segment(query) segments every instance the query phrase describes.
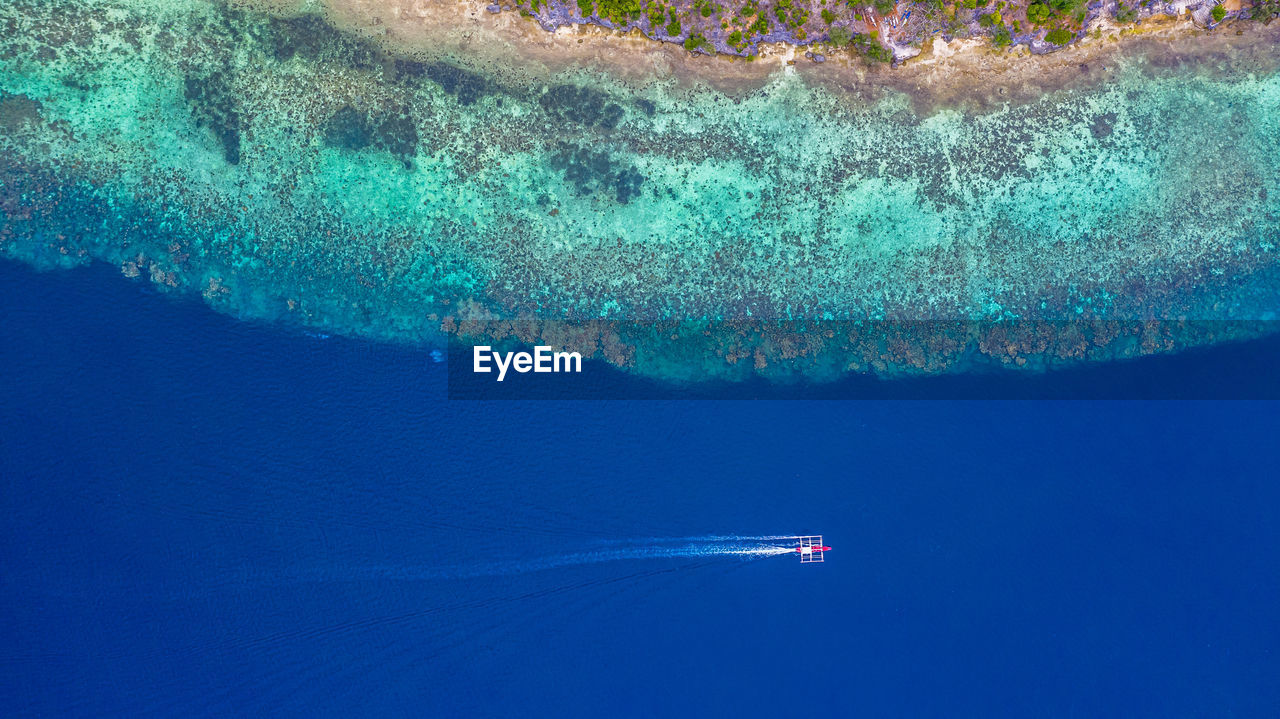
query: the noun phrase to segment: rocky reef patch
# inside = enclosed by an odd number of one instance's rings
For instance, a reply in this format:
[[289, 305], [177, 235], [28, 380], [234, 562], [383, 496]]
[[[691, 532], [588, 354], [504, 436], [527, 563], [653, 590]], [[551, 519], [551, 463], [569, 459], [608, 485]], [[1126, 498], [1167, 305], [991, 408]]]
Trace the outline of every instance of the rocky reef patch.
[[838, 376], [841, 372], [968, 371], [975, 356], [1022, 369], [1126, 356], [1241, 337], [1269, 324], [1280, 301], [1280, 75], [1228, 62], [1120, 66], [1106, 83], [984, 113], [914, 112], [907, 98], [890, 92], [859, 105], [789, 73], [733, 97], [707, 89], [633, 87], [580, 73], [544, 78], [457, 55], [397, 55], [372, 39], [336, 30], [316, 16], [281, 18], [205, 2], [164, 5], [131, 0], [6, 5], [0, 22], [16, 31], [0, 41], [0, 255], [47, 267], [102, 260], [163, 290], [197, 293], [226, 312], [394, 341], [538, 341], [575, 347], [654, 376]]

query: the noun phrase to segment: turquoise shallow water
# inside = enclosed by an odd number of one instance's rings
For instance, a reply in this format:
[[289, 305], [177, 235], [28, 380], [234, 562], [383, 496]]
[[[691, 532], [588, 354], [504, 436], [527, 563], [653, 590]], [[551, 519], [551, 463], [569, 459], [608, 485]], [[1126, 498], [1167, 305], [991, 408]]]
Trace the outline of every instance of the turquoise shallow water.
[[[1122, 331], [1078, 323], [1162, 320], [1270, 320], [1277, 305], [1276, 247], [1280, 242], [1280, 75], [1240, 68], [1208, 74], [1198, 65], [1155, 73], [1141, 63], [1123, 64], [1104, 85], [1049, 94], [1036, 102], [973, 114], [944, 109], [922, 117], [901, 94], [857, 105], [788, 74], [743, 97], [657, 84], [634, 90], [603, 75], [544, 77], [463, 57], [396, 57], [310, 16], [280, 19], [203, 2], [115, 0], [108, 2], [10, 2], [0, 9], [0, 212], [0, 253], [45, 267], [102, 259], [161, 285], [202, 293], [211, 304], [240, 316], [291, 321], [346, 333], [417, 342], [441, 341], [445, 334], [516, 337], [584, 348], [625, 366], [663, 376], [735, 375], [793, 364], [813, 377], [850, 369], [944, 368], [967, 342], [988, 355], [1080, 357]], [[1155, 351], [1231, 335], [1201, 328], [1163, 333], [1118, 352]], [[974, 321], [1009, 327], [1038, 322], [1031, 336], [1005, 342]]]

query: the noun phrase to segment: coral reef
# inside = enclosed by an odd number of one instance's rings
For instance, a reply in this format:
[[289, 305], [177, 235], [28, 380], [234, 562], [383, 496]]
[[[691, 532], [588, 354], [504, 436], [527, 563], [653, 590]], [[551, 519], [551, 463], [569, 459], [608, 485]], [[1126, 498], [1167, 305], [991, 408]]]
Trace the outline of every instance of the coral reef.
[[976, 361], [1027, 368], [1159, 351], [1258, 334], [1280, 306], [1280, 75], [1218, 56], [1211, 64], [1153, 57], [1117, 69], [1109, 81], [990, 111], [919, 114], [896, 92], [859, 104], [784, 72], [759, 89], [732, 97], [706, 88], [632, 87], [574, 73], [547, 77], [466, 57], [396, 55], [374, 40], [339, 31], [314, 16], [283, 18], [209, 2], [16, 0], [0, 10], [0, 203], [0, 255], [52, 268], [100, 259], [167, 290], [196, 293], [226, 312], [395, 341], [515, 339], [581, 347], [622, 366], [665, 377], [965, 371]]

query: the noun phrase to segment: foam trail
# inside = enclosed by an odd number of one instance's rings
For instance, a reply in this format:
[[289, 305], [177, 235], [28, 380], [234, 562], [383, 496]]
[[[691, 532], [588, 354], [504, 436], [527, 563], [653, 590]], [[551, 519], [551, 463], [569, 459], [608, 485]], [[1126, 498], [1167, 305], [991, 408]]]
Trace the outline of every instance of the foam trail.
[[483, 567], [477, 568], [481, 572], [476, 576], [488, 574], [511, 574], [533, 572], [561, 567], [629, 560], [676, 558], [706, 558], [718, 556], [750, 558], [772, 556], [793, 552], [793, 548], [762, 545], [693, 544], [677, 547], [647, 546], [609, 551], [584, 552], [505, 563], [491, 567], [491, 571], [484, 571]]
[[616, 561], [675, 558], [708, 558], [717, 556], [747, 558], [760, 558], [794, 552], [794, 548], [754, 544], [716, 542], [678, 546], [661, 546], [653, 545], [611, 550], [580, 552], [525, 560], [516, 560], [485, 566], [462, 568], [462, 572], [443, 575], [431, 571], [435, 576], [464, 577], [474, 577], [529, 573], [564, 567], [603, 563]]
[[795, 548], [757, 543], [718, 541], [686, 544], [678, 546], [652, 545], [578, 552], [534, 558], [480, 563], [468, 566], [436, 567], [374, 566], [335, 568], [279, 574], [270, 577], [276, 582], [302, 581], [326, 582], [375, 581], [379, 580], [418, 581], [461, 579], [525, 574], [567, 567], [591, 565], [618, 561], [721, 557], [748, 560], [793, 553]]
[[801, 539], [801, 535], [704, 535], [702, 536], [672, 537], [649, 537], [614, 539], [605, 539], [595, 540], [600, 544], [665, 544], [688, 543], [737, 542], [763, 542]]
[[[704, 537], [693, 542], [667, 537], [645, 545], [607, 547], [599, 549], [524, 559], [489, 561], [486, 555], [470, 565], [440, 566], [370, 565], [288, 569], [280, 570], [242, 569], [233, 576], [222, 576], [212, 585], [221, 587], [276, 586], [298, 583], [344, 583], [378, 581], [438, 581], [528, 574], [561, 568], [591, 565], [622, 561], [673, 559], [712, 559], [718, 557], [746, 561], [795, 553], [795, 546], [781, 546], [760, 541], [733, 541], [719, 537], [711, 541]], [[184, 599], [193, 594], [190, 589], [180, 594]], [[211, 587], [195, 590], [198, 595]], [[771, 540], [792, 538], [770, 536]]]

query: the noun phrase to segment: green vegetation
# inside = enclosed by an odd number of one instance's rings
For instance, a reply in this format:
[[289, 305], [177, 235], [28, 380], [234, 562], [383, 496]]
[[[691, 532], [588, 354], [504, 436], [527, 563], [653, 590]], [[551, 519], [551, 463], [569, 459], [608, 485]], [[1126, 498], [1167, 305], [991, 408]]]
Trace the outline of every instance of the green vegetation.
[[870, 45], [867, 51], [867, 56], [874, 60], [885, 63], [890, 63], [893, 59], [893, 54], [891, 50], [876, 42]]
[[[680, 42], [690, 51], [715, 50], [704, 28], [717, 28], [724, 33], [719, 41], [740, 52], [746, 52], [753, 39], [770, 33], [772, 23], [779, 23], [797, 42], [820, 37], [835, 47], [849, 47], [875, 61], [892, 62], [893, 51], [881, 43], [875, 31], [860, 36], [852, 28], [832, 26], [851, 17], [856, 22], [870, 22], [872, 18], [894, 12], [897, 0], [774, 0], [762, 6], [762, 0], [737, 0], [730, 5], [714, 0], [692, 0], [688, 4], [667, 0], [574, 0], [584, 16], [595, 15], [621, 27], [644, 17], [655, 31]], [[1029, 0], [1029, 5], [1011, 0], [913, 0], [916, 11], [928, 16], [931, 24], [956, 37], [969, 36], [972, 21], [982, 28], [996, 50], [1013, 45], [1014, 37], [1036, 26], [1046, 29], [1045, 41], [1061, 46], [1071, 43], [1086, 18], [1088, 0]], [[1121, 23], [1132, 22], [1138, 18], [1140, 0], [1120, 0], [1114, 18]], [[1251, 6], [1254, 17], [1264, 18], [1280, 13], [1280, 0], [1258, 0]], [[517, 4], [536, 12], [547, 7], [549, 0], [526, 0]], [[1210, 13], [1215, 23], [1222, 22], [1228, 13], [1220, 3]], [[806, 24], [815, 10], [821, 18], [821, 29], [807, 30]], [[1028, 25], [1024, 29], [1021, 10], [1024, 6]], [[838, 9], [848, 6], [847, 16]], [[1018, 19], [1007, 18], [1017, 12]], [[961, 8], [975, 11], [966, 14]]]
[[1254, 20], [1265, 20], [1280, 15], [1280, 0], [1255, 0], [1251, 15]]
[[621, 25], [640, 18], [641, 14], [641, 5], [640, 0], [596, 0], [598, 13], [601, 17], [606, 18], [616, 24]]
[[1215, 23], [1222, 22], [1226, 15], [1226, 10], [1224, 6], [1220, 4], [1213, 6], [1211, 12], [1211, 16]]
[[1045, 40], [1056, 45], [1063, 46], [1070, 42], [1074, 37], [1074, 33], [1064, 29], [1059, 28], [1046, 33]]
[[698, 33], [693, 33], [684, 41], [684, 47], [686, 50], [691, 52], [704, 47], [711, 49], [710, 45], [704, 36]]
[[1040, 0], [1027, 8], [1028, 19], [1035, 24], [1044, 24], [1050, 19], [1062, 17], [1072, 17], [1076, 23], [1083, 23], [1087, 13], [1086, 0]]
[[[805, 24], [809, 17], [809, 10], [805, 8], [794, 8], [792, 0], [777, 0], [774, 10], [774, 14], [780, 23], [794, 30]], [[797, 37], [803, 40], [806, 34], [802, 31], [797, 31]]]
[[882, 45], [877, 38], [877, 33], [873, 32], [869, 35], [858, 35], [853, 38], [853, 47], [866, 56], [871, 59], [880, 62], [888, 62], [892, 61], [893, 57], [892, 51]]
[[[624, 25], [639, 18], [641, 14], [640, 0], [576, 0], [581, 14], [585, 17], [595, 14], [618, 25]], [[531, 0], [530, 5], [535, 12], [544, 0]]]

